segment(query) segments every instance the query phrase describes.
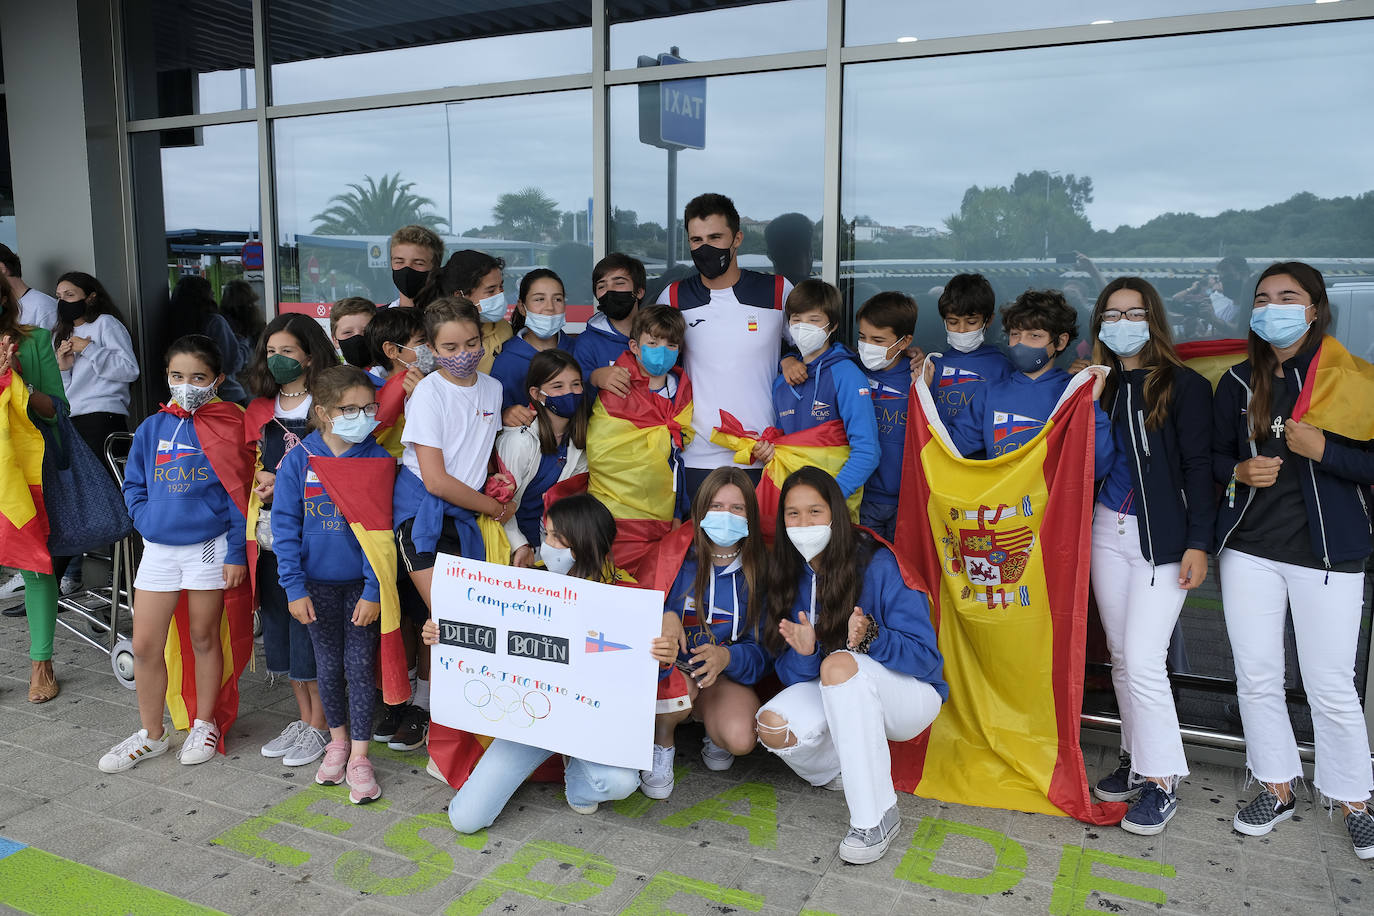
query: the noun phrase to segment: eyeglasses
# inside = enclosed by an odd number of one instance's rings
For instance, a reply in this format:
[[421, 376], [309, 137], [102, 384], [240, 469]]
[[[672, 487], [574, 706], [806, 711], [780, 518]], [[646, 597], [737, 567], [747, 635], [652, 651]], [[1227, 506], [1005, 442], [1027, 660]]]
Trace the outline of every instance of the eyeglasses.
[[352, 406], [337, 408], [341, 417], [348, 419], [356, 419], [361, 413], [369, 418], [375, 418], [379, 409], [379, 405], [375, 402], [360, 408]]
[[1107, 310], [1102, 313], [1102, 319], [1104, 323], [1113, 323], [1117, 322], [1124, 316], [1127, 320], [1137, 322], [1146, 320], [1148, 316], [1148, 311], [1144, 309], [1131, 309], [1124, 312], [1117, 310]]

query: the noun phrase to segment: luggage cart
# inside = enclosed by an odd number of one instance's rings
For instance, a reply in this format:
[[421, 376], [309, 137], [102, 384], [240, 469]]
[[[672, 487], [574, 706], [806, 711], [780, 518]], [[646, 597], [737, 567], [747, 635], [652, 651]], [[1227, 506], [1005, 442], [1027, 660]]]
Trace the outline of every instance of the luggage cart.
[[[80, 618], [76, 625], [59, 613], [56, 622], [85, 643], [109, 655], [114, 675], [125, 688], [135, 690], [134, 671], [134, 656], [131, 642], [134, 554], [138, 547], [136, 531], [114, 544], [111, 556], [111, 581], [108, 587], [89, 589], [58, 597], [58, 611]], [[118, 432], [108, 435], [103, 449], [105, 461], [121, 487], [124, 479], [124, 469], [134, 436], [129, 433]], [[128, 619], [129, 635], [121, 629], [121, 619]]]

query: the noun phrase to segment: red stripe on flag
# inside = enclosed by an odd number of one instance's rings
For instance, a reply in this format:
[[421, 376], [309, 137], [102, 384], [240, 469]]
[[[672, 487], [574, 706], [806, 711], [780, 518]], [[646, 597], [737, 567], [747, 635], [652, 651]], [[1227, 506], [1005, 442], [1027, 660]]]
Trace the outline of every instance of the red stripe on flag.
[[349, 457], [310, 456], [309, 463], [332, 500], [350, 524], [356, 523], [370, 531], [390, 530], [392, 526], [392, 500], [396, 469], [395, 459], [389, 456], [377, 457]]
[[1300, 391], [1290, 415], [1295, 422], [1300, 422], [1309, 410], [1316, 385], [1316, 380], [1318, 369], [1325, 351], [1325, 338], [1310, 362]]
[[[404, 643], [401, 628], [381, 633], [378, 656], [378, 665], [384, 702], [388, 705], [396, 705], [409, 699], [411, 692], [407, 669]], [[402, 627], [409, 625], [403, 614], [401, 622]]]
[[49, 526], [40, 486], [30, 484], [29, 489], [36, 513], [22, 528], [16, 528], [9, 518], [0, 513], [0, 564], [17, 569], [47, 574], [53, 573], [51, 556], [48, 551]]
[[376, 417], [378, 423], [377, 432], [381, 432], [393, 426], [404, 411], [405, 401], [405, 394], [403, 385], [406, 372], [401, 372], [387, 379], [377, 393], [378, 409]]
[[[473, 734], [433, 722], [430, 727], [427, 748], [430, 757], [451, 788], [458, 789], [464, 784], [486, 749]], [[530, 776], [530, 781], [541, 782], [563, 782], [563, 763], [558, 755], [553, 754]]]

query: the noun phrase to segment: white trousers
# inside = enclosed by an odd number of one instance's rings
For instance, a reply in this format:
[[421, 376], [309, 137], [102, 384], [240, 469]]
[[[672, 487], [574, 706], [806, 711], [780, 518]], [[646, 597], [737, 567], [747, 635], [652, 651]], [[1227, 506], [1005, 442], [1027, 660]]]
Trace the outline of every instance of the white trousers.
[[1095, 508], [1092, 534], [1091, 583], [1110, 654], [1113, 682], [1122, 721], [1122, 750], [1131, 755], [1133, 772], [1141, 776], [1161, 778], [1180, 777], [1189, 774], [1166, 664], [1168, 647], [1188, 591], [1178, 587], [1180, 563], [1152, 565], [1143, 557], [1136, 518], [1130, 516], [1119, 526], [1115, 512], [1099, 504]]
[[879, 825], [883, 814], [896, 803], [888, 741], [906, 741], [918, 735], [932, 723], [943, 703], [936, 689], [912, 676], [892, 671], [863, 654], [851, 653], [859, 669], [851, 679], [838, 685], [822, 686], [819, 679], [792, 685], [779, 693], [759, 711], [770, 711], [785, 721], [796, 745], [771, 749], [803, 779], [815, 786], [823, 786], [841, 773], [852, 826], [865, 829]]
[[1284, 783], [1301, 775], [1301, 765], [1285, 699], [1284, 625], [1287, 612], [1291, 609], [1299, 665], [1312, 716], [1315, 741], [1315, 786], [1330, 800], [1356, 803], [1368, 798], [1374, 783], [1366, 723], [1354, 685], [1356, 644], [1362, 616], [1364, 574], [1333, 572], [1271, 561], [1226, 548], [1219, 556], [1224, 612], [1235, 663], [1238, 699], [1246, 743], [1247, 765], [1255, 778], [1265, 783]]

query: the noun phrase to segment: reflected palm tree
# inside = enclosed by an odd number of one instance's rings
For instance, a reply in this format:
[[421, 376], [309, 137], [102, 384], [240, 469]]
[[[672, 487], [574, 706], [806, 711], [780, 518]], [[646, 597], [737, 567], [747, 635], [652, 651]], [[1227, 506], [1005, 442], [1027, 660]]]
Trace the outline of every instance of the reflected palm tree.
[[389, 235], [399, 227], [414, 224], [440, 231], [448, 228], [447, 220], [427, 209], [435, 204], [432, 199], [411, 193], [414, 183], [401, 181], [400, 173], [384, 175], [379, 182], [365, 175], [364, 184], [350, 183], [350, 191], [333, 196], [325, 210], [311, 217], [316, 223], [313, 232], [318, 235]]

